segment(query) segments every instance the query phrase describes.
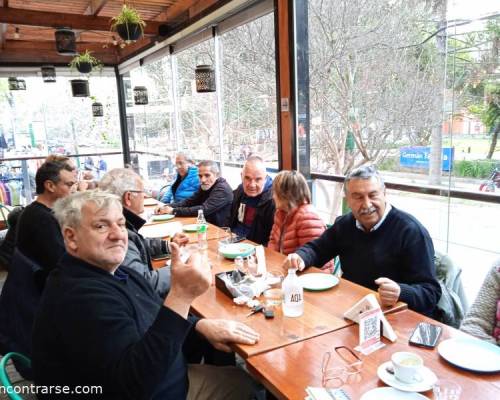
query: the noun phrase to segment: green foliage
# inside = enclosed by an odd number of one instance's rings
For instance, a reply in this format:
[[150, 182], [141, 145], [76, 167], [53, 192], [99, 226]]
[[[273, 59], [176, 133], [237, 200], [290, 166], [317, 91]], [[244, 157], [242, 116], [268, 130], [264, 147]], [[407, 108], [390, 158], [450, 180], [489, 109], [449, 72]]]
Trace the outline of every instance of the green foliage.
[[474, 160], [470, 161], [466, 160], [462, 160], [458, 161], [455, 161], [453, 169], [454, 171], [454, 175], [458, 177], [486, 178], [490, 175], [494, 168], [497, 162], [490, 160]]
[[146, 24], [136, 9], [125, 4], [124, 4], [120, 13], [115, 17], [110, 20], [112, 21], [111, 28], [112, 30], [116, 30], [116, 25], [127, 24], [138, 24], [140, 27], [142, 33], [143, 29], [146, 25]]
[[377, 163], [377, 167], [379, 170], [388, 171], [397, 171], [399, 166], [399, 161], [398, 157], [387, 157]]
[[69, 65], [72, 70], [77, 68], [81, 63], [87, 63], [91, 64], [93, 69], [96, 68], [100, 70], [101, 71], [103, 67], [103, 63], [99, 60], [91, 55], [91, 51], [87, 50], [85, 52], [77, 55], [73, 58], [69, 64]]

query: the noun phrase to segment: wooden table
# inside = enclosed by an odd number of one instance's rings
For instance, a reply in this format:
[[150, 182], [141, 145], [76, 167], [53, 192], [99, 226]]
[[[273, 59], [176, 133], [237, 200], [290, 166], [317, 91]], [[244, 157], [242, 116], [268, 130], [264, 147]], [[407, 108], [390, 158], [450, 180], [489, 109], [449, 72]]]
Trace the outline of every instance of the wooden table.
[[[266, 320], [262, 312], [246, 318], [249, 311], [248, 307], [235, 305], [232, 299], [216, 288], [214, 284], [210, 287], [208, 291], [196, 299], [192, 304], [192, 311], [199, 316], [207, 318], [218, 318], [238, 320], [250, 326], [262, 335], [258, 344], [252, 346], [240, 345], [234, 345], [235, 351], [245, 358], [333, 331], [351, 325], [352, 321], [343, 318], [343, 313], [355, 303], [372, 291], [359, 285], [341, 279], [339, 285], [330, 290], [322, 292], [304, 292], [305, 307], [303, 316], [296, 318], [284, 318], [280, 307], [274, 309], [276, 318]], [[217, 241], [209, 241], [207, 256], [211, 263], [214, 274], [220, 272], [234, 269], [234, 264], [232, 260], [227, 260], [218, 254]], [[282, 254], [266, 248], [265, 250], [267, 267], [268, 271], [280, 268], [285, 258]], [[405, 303], [398, 303], [398, 305], [385, 311], [393, 311], [406, 308]], [[315, 268], [311, 268], [309, 272], [321, 272]]]
[[[424, 360], [424, 364], [429, 368], [440, 378], [447, 378], [459, 383], [463, 390], [461, 398], [465, 400], [474, 399], [487, 400], [500, 398], [500, 374], [479, 374], [466, 371], [452, 365], [440, 357], [436, 349], [426, 349], [408, 345], [408, 340], [417, 323], [424, 321], [441, 325], [444, 329], [440, 340], [467, 335], [455, 329], [442, 324], [410, 310], [405, 310], [386, 316], [395, 329], [398, 336], [397, 343], [391, 343], [385, 340], [386, 346], [367, 356], [359, 355], [363, 360], [363, 370], [358, 378], [345, 384], [343, 388], [354, 400], [360, 398], [362, 394], [373, 388], [386, 386], [377, 376], [377, 369], [380, 364], [389, 360], [393, 353], [399, 351], [410, 351], [419, 354]], [[246, 359], [248, 369], [253, 376], [261, 382], [277, 397], [281, 399], [304, 399], [306, 386], [321, 386], [321, 365], [323, 354], [327, 351], [332, 351], [335, 346], [343, 345], [353, 349], [358, 343], [358, 326], [354, 325], [329, 333]], [[424, 395], [433, 398], [432, 390], [424, 393]], [[338, 362], [342, 363], [338, 356], [333, 353]]]

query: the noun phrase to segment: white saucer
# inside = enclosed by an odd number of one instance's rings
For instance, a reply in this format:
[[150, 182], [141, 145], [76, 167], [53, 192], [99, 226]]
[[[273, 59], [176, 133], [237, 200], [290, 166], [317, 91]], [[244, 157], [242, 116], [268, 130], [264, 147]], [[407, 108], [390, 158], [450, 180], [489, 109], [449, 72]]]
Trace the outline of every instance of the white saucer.
[[428, 398], [420, 394], [416, 393], [403, 392], [398, 390], [391, 387], [378, 387], [367, 392], [363, 394], [360, 400], [381, 400], [379, 399], [388, 400], [428, 400]]
[[430, 369], [425, 366], [421, 368], [420, 372], [422, 379], [422, 381], [411, 383], [406, 383], [399, 381], [401, 380], [396, 379], [394, 375], [387, 372], [386, 367], [388, 366], [392, 367], [392, 363], [393, 362], [389, 361], [382, 364], [378, 367], [377, 374], [380, 379], [385, 383], [390, 386], [396, 389], [407, 392], [422, 392], [426, 391], [431, 390], [433, 385], [437, 380], [437, 376]]

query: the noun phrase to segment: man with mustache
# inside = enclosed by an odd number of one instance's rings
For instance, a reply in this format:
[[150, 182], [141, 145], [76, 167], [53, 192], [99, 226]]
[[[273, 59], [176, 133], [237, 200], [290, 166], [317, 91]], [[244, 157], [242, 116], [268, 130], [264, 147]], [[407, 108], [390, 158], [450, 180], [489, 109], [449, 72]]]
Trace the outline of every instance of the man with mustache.
[[156, 214], [172, 214], [183, 217], [193, 216], [197, 216], [198, 210], [202, 209], [207, 222], [223, 227], [229, 216], [233, 199], [233, 193], [231, 188], [225, 179], [220, 176], [219, 168], [216, 162], [209, 160], [203, 160], [198, 165], [198, 175], [200, 182], [200, 188], [190, 197], [184, 200], [159, 207], [155, 211]]
[[441, 295], [441, 290], [435, 274], [433, 243], [427, 230], [412, 216], [390, 205], [386, 200], [384, 181], [374, 166], [363, 166], [346, 175], [344, 189], [348, 205], [351, 209], [350, 213], [337, 218], [333, 226], [325, 231], [318, 239], [308, 243], [289, 256], [285, 263], [285, 268], [290, 266], [301, 270], [310, 265], [320, 266], [339, 255], [344, 278], [374, 290], [378, 290], [380, 301], [383, 306], [392, 306], [399, 300], [408, 304], [409, 308], [427, 315], [432, 316]]

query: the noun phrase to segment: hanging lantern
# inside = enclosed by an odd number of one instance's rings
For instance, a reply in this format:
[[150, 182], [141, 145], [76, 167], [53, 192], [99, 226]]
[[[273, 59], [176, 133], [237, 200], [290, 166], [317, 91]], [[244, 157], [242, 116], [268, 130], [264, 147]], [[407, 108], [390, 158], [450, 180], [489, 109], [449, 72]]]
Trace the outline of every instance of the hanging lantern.
[[147, 105], [148, 103], [148, 95], [147, 88], [144, 86], [137, 86], [133, 88], [134, 98], [134, 104], [137, 105]]
[[90, 96], [89, 89], [89, 84], [88, 80], [76, 79], [70, 81], [71, 83], [72, 93], [73, 97], [88, 97]]
[[98, 102], [94, 102], [92, 105], [92, 111], [93, 117], [102, 117], [103, 115], [103, 107], [102, 103]]
[[76, 40], [75, 33], [71, 29], [67, 28], [60, 28], [55, 31], [56, 46], [58, 54], [63, 55], [77, 55], [76, 46]]
[[26, 84], [25, 80], [14, 77], [10, 77], [9, 76], [8, 81], [9, 90], [26, 90]]
[[196, 89], [198, 93], [212, 92], [216, 92], [215, 74], [215, 70], [209, 65], [198, 65], [195, 70]]
[[41, 69], [42, 77], [44, 82], [48, 83], [52, 82], [56, 82], [56, 74], [55, 67], [53, 66], [42, 66]]

